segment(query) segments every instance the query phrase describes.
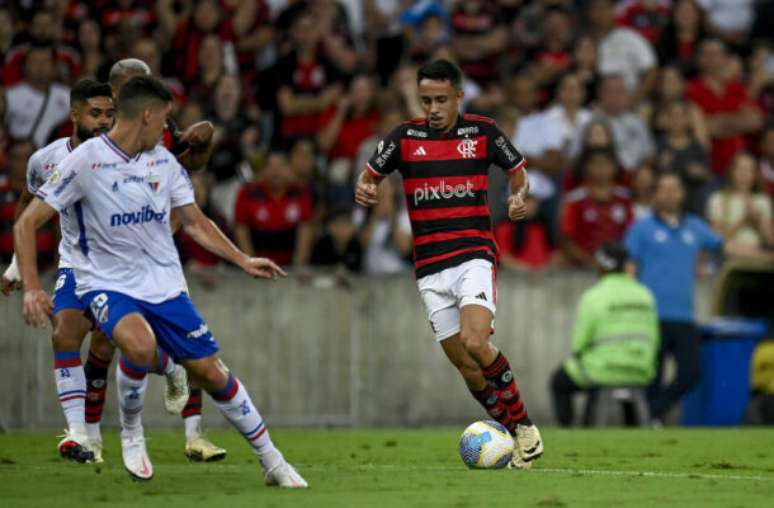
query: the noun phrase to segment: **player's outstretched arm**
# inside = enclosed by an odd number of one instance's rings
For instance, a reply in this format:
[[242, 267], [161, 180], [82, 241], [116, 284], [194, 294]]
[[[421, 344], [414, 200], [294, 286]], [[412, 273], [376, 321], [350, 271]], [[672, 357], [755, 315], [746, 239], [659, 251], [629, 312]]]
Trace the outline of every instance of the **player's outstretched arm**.
[[[0, 278], [0, 291], [7, 296], [16, 290], [21, 289], [22, 285], [16, 255], [14, 255], [11, 263]], [[17, 202], [15, 210], [15, 220], [18, 220], [22, 213], [34, 197], [25, 186]]]
[[34, 198], [21, 215], [14, 226], [14, 245], [22, 280], [24, 285], [23, 315], [27, 324], [37, 327], [45, 327], [49, 320], [53, 307], [53, 303], [50, 296], [41, 289], [37, 267], [36, 230], [51, 219], [55, 215], [56, 210], [38, 198]]
[[523, 169], [511, 175], [509, 179], [511, 195], [508, 199], [508, 215], [510, 220], [515, 221], [525, 219], [527, 212], [525, 202], [529, 192], [529, 181], [526, 169]]
[[366, 207], [370, 207], [376, 204], [378, 200], [377, 195], [377, 187], [384, 178], [378, 178], [371, 172], [366, 169], [364, 169], [359, 176], [355, 186], [355, 200], [357, 204]]
[[268, 279], [274, 279], [288, 275], [282, 269], [269, 259], [252, 257], [243, 252], [232, 242], [227, 237], [217, 226], [214, 222], [207, 218], [198, 206], [193, 203], [172, 209], [173, 213], [181, 223], [186, 233], [192, 237], [198, 244], [219, 256], [235, 264], [254, 277]]

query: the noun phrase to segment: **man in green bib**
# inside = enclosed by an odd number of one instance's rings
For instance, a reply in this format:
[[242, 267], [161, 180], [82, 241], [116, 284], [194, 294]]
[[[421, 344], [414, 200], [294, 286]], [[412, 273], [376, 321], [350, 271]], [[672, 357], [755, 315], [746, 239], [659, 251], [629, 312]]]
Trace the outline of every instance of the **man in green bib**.
[[594, 253], [601, 275], [600, 280], [584, 292], [580, 301], [573, 335], [572, 354], [554, 374], [551, 383], [554, 406], [558, 423], [563, 426], [570, 426], [573, 420], [572, 394], [604, 386], [646, 386], [652, 381], [656, 371], [656, 357], [660, 339], [656, 307], [653, 295], [646, 287], [625, 273], [625, 266], [629, 256], [624, 247], [618, 244], [607, 243]]

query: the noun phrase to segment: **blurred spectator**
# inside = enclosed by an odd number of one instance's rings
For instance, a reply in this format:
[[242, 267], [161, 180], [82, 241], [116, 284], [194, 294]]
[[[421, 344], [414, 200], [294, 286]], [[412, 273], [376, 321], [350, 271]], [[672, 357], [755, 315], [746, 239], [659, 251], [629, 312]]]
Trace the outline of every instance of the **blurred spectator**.
[[404, 51], [405, 41], [403, 36], [399, 18], [402, 0], [364, 0], [364, 6], [365, 16], [367, 24], [367, 32], [370, 36], [368, 41], [371, 46], [370, 51], [370, 66], [379, 76], [381, 85], [386, 86], [399, 64]]
[[417, 92], [416, 77], [417, 67], [412, 64], [405, 64], [400, 66], [390, 81], [388, 89], [382, 94], [384, 102], [388, 104], [394, 104], [402, 109], [405, 113], [405, 119], [424, 117], [424, 113], [420, 104], [419, 97]]
[[590, 35], [585, 35], [578, 37], [575, 41], [573, 51], [573, 65], [570, 71], [578, 77], [585, 92], [585, 100], [584, 105], [587, 105], [595, 99], [598, 86], [597, 63], [597, 48], [595, 40]]
[[527, 57], [529, 61], [533, 61], [532, 71], [539, 86], [548, 94], [553, 95], [554, 90], [561, 75], [569, 70], [573, 63], [571, 45], [573, 41], [573, 21], [569, 11], [559, 6], [551, 6], [545, 9], [543, 28], [543, 40], [539, 47], [535, 49], [534, 55]]
[[412, 60], [417, 63], [426, 61], [436, 48], [449, 42], [450, 30], [448, 24], [448, 13], [442, 1], [434, 0], [423, 0], [415, 2], [402, 12], [399, 19], [401, 23], [407, 27], [406, 34], [409, 48], [408, 53]]
[[0, 6], [0, 72], [5, 76], [4, 68], [7, 54], [11, 47], [13, 39], [14, 31], [13, 20], [8, 9]]
[[631, 97], [621, 76], [610, 75], [603, 78], [600, 83], [599, 100], [599, 109], [595, 115], [605, 120], [610, 124], [615, 141], [615, 149], [619, 160], [625, 170], [632, 171], [652, 158], [655, 153], [655, 148], [651, 133], [641, 118], [631, 111]]
[[451, 43], [458, 60], [460, 67], [464, 74], [482, 86], [498, 79], [498, 61], [508, 42], [507, 31], [496, 3], [483, 0], [456, 0], [453, 5], [451, 16], [451, 28], [452, 32]]
[[106, 56], [103, 47], [102, 31], [100, 25], [92, 19], [86, 19], [78, 26], [78, 48], [82, 57], [82, 66], [80, 78], [89, 78], [96, 79], [100, 70], [108, 64]]
[[579, 302], [572, 340], [572, 356], [552, 375], [551, 388], [555, 413], [559, 425], [567, 427], [573, 424], [572, 394], [606, 386], [645, 386], [652, 381], [656, 372], [656, 357], [660, 337], [654, 296], [647, 288], [624, 272], [628, 258], [625, 248], [618, 244], [607, 243], [595, 252], [596, 264], [600, 273], [599, 281], [583, 293]]
[[[162, 73], [161, 63], [161, 56], [158, 44], [152, 38], [141, 38], [134, 42], [130, 50], [130, 57], [137, 58], [147, 64], [151, 70], [151, 75], [161, 80], [173, 93], [177, 103], [182, 104], [186, 99], [186, 91], [182, 83], [175, 77], [164, 76]], [[202, 99], [209, 102], [211, 95]]]
[[617, 23], [635, 30], [647, 40], [651, 45], [655, 45], [659, 42], [663, 30], [671, 13], [671, 0], [623, 0], [617, 4], [616, 8], [617, 12]]
[[286, 154], [275, 151], [270, 153], [260, 173], [256, 182], [245, 184], [240, 191], [236, 203], [235, 222], [234, 231], [237, 245], [244, 251], [251, 255], [269, 258], [281, 265], [304, 265], [308, 263], [313, 239], [311, 221], [313, 214], [313, 206], [309, 189], [294, 182], [294, 176], [288, 164]]
[[338, 73], [334, 65], [318, 51], [320, 32], [317, 20], [308, 13], [303, 13], [296, 18], [291, 33], [292, 51], [277, 62], [276, 77], [279, 84], [277, 95], [277, 102], [281, 116], [277, 138], [285, 144], [299, 137], [312, 137], [318, 132], [321, 114], [338, 100], [341, 90]]
[[626, 27], [616, 27], [614, 4], [612, 0], [589, 0], [588, 17], [592, 34], [598, 42], [598, 71], [602, 76], [617, 75], [622, 77], [626, 86], [631, 94], [631, 100], [635, 104], [648, 95], [654, 86], [656, 77], [656, 56], [648, 41], [635, 31]]
[[754, 20], [753, 0], [696, 0], [707, 13], [707, 20], [710, 33], [731, 44], [743, 44]]
[[356, 213], [368, 214], [366, 218], [360, 220], [365, 222], [361, 235], [361, 240], [364, 247], [363, 272], [370, 274], [384, 274], [401, 272], [410, 269], [411, 265], [409, 260], [412, 252], [413, 242], [410, 222], [401, 185], [401, 179], [396, 175], [390, 175], [378, 188], [378, 202], [373, 208], [367, 211], [362, 208], [357, 208]]
[[557, 90], [555, 103], [544, 112], [543, 119], [545, 129], [552, 134], [548, 137], [553, 139], [553, 133], [557, 133], [564, 159], [568, 160], [572, 155], [571, 150], [573, 144], [581, 135], [592, 116], [591, 112], [582, 106], [585, 101], [585, 91], [580, 80], [576, 74], [565, 74], [559, 82]]
[[756, 179], [756, 161], [751, 155], [741, 152], [735, 156], [728, 175], [726, 187], [712, 194], [707, 205], [707, 217], [713, 227], [725, 240], [754, 247], [774, 246], [774, 231], [772, 227], [772, 211], [771, 198], [758, 190]]
[[33, 141], [37, 148], [45, 145], [50, 132], [69, 116], [69, 88], [55, 82], [54, 49], [49, 45], [31, 45], [26, 49], [24, 61], [24, 77], [23, 81], [7, 89], [5, 102], [7, 106], [5, 121], [11, 136], [16, 139], [28, 139]]
[[570, 154], [573, 165], [568, 175], [566, 175], [564, 188], [569, 189], [573, 189], [582, 184], [584, 179], [583, 168], [578, 164], [578, 160], [588, 151], [594, 149], [604, 149], [612, 151], [616, 156], [617, 165], [620, 166], [620, 162], [617, 157], [616, 145], [612, 129], [608, 121], [598, 115], [592, 115], [586, 126], [582, 129], [570, 148]]
[[625, 232], [633, 217], [632, 204], [627, 190], [615, 185], [617, 167], [614, 154], [606, 149], [592, 149], [585, 153], [579, 163], [584, 175], [584, 185], [567, 194], [561, 217], [561, 247], [566, 260], [569, 264], [584, 268], [595, 268], [593, 253], [606, 242], [616, 242], [622, 240]]
[[[163, 38], [170, 43], [175, 65], [176, 73], [183, 83], [189, 85], [197, 81], [197, 75], [199, 68], [200, 47], [208, 34], [212, 34], [219, 38], [223, 44], [232, 44], [253, 25], [255, 17], [255, 2], [243, 1], [236, 12], [230, 17], [225, 16], [220, 3], [216, 0], [190, 0], [183, 2], [181, 12], [176, 12], [173, 0], [159, 0], [156, 4], [156, 13]], [[232, 65], [224, 64], [232, 73], [237, 70], [234, 66], [236, 62], [232, 61]]]
[[537, 109], [537, 99], [534, 78], [524, 71], [510, 79], [507, 85], [508, 101], [519, 109], [522, 116], [517, 124], [513, 143], [529, 162], [530, 166], [529, 176], [530, 184], [530, 192], [546, 206], [556, 209], [558, 194], [557, 187], [566, 164], [563, 154], [563, 140], [559, 129], [548, 129], [544, 114]]
[[707, 199], [713, 184], [713, 175], [711, 171], [709, 157], [706, 149], [696, 138], [690, 130], [691, 112], [692, 105], [682, 100], [678, 100], [664, 106], [662, 110], [658, 111], [659, 121], [665, 128], [665, 132], [657, 144], [657, 166], [660, 171], [673, 171], [681, 177], [686, 193], [684, 211], [703, 216]]
[[755, 45], [748, 61], [748, 88], [751, 99], [757, 102], [762, 111], [767, 112], [770, 119], [774, 112], [774, 54], [770, 44], [760, 43]]
[[219, 80], [214, 93], [214, 109], [208, 117], [214, 123], [213, 146], [212, 156], [206, 170], [214, 176], [215, 184], [211, 197], [214, 207], [231, 223], [233, 219], [233, 213], [236, 196], [243, 182], [251, 177], [248, 163], [257, 157], [258, 144], [260, 140], [260, 131], [256, 128], [252, 119], [245, 111], [243, 106], [241, 86], [238, 76], [224, 75]]
[[329, 213], [325, 221], [324, 235], [317, 240], [312, 251], [310, 264], [314, 266], [343, 267], [352, 272], [360, 272], [363, 260], [363, 250], [356, 233], [352, 218], [352, 207], [345, 205], [340, 205], [333, 208]]
[[762, 191], [774, 199], [774, 124], [769, 124], [764, 131], [761, 140], [761, 155], [757, 177]]
[[28, 32], [17, 33], [12, 46], [5, 55], [5, 63], [3, 69], [3, 82], [7, 88], [25, 79], [27, 54], [31, 49], [46, 46], [51, 48], [52, 56], [51, 73], [52, 79], [66, 83], [70, 83], [77, 79], [80, 74], [81, 62], [80, 55], [73, 49], [62, 44], [58, 37], [61, 30], [61, 25], [52, 11], [42, 9], [36, 11], [32, 18]]
[[648, 215], [652, 212], [652, 204], [655, 185], [656, 173], [652, 165], [647, 164], [642, 166], [635, 172], [632, 183], [633, 218], [635, 220]]
[[101, 27], [105, 29], [106, 33], [116, 33], [121, 25], [129, 25], [137, 29], [140, 34], [149, 35], [156, 23], [156, 18], [155, 14], [150, 6], [154, 2], [150, 2], [139, 0], [116, 0], [112, 2], [104, 2], [104, 8], [99, 12], [100, 16], [99, 21]]
[[314, 0], [308, 2], [308, 13], [315, 20], [316, 28], [319, 32], [319, 43], [321, 52], [336, 68], [340, 73], [348, 75], [354, 72], [359, 59], [354, 46], [355, 42], [353, 36], [349, 17], [347, 11], [341, 3], [336, 0]]
[[312, 194], [313, 202], [316, 204], [322, 200], [323, 192], [319, 181], [320, 173], [318, 166], [318, 158], [314, 142], [309, 139], [303, 138], [296, 141], [291, 147], [289, 154], [289, 162], [291, 170], [296, 182], [300, 185], [309, 188]]
[[191, 96], [196, 98], [201, 101], [205, 101], [212, 96], [221, 76], [225, 74], [234, 74], [231, 72], [227, 72], [225, 62], [225, 49], [222, 41], [217, 35], [210, 33], [203, 37], [199, 46], [199, 52], [198, 59], [199, 65], [195, 80], [191, 81], [187, 84]]
[[[524, 220], [513, 222], [507, 218], [507, 200], [510, 194], [510, 190], [507, 176], [498, 170], [490, 173], [487, 194], [491, 218], [495, 226], [494, 230], [495, 238], [500, 250], [502, 264], [505, 268], [519, 270], [542, 267], [549, 263], [554, 246], [554, 227], [556, 220], [556, 204], [550, 203], [546, 207], [533, 191], [525, 200], [527, 215]], [[498, 110], [495, 119], [503, 134], [513, 139], [514, 133], [520, 122], [521, 115], [518, 109], [503, 107]]]
[[695, 75], [697, 71], [695, 60], [699, 42], [705, 37], [705, 25], [704, 13], [695, 0], [677, 0], [674, 4], [671, 18], [664, 30], [657, 47], [659, 58], [661, 64], [675, 66], [688, 75]]
[[245, 16], [253, 21], [250, 26], [243, 26], [237, 34], [237, 39], [235, 44], [236, 54], [240, 77], [251, 90], [257, 76], [256, 71], [266, 68], [269, 64], [273, 63], [272, 44], [275, 34], [271, 21], [271, 13], [266, 0], [223, 0], [222, 5], [226, 16], [232, 18], [239, 16]]
[[[653, 419], [658, 422], [662, 421], [667, 412], [697, 383], [699, 374], [699, 334], [694, 319], [694, 291], [697, 257], [702, 250], [720, 251], [723, 247], [723, 240], [701, 218], [682, 212], [685, 193], [679, 176], [673, 173], [665, 173], [658, 176], [653, 204], [654, 213], [635, 222], [626, 234], [626, 246], [632, 258], [633, 264], [632, 270], [636, 272], [640, 281], [652, 291], [656, 299], [660, 323], [661, 343], [656, 379], [649, 389], [649, 399]], [[663, 364], [666, 354], [673, 355], [677, 368], [676, 378], [668, 385], [663, 387]]]
[[[665, 115], [659, 115], [655, 113], [665, 111], [665, 108], [675, 102], [683, 102], [686, 98], [686, 83], [679, 69], [673, 66], [666, 66], [660, 70], [660, 78], [656, 92], [656, 100], [651, 104], [642, 108], [641, 113], [650, 123], [650, 125], [656, 136], [664, 135], [668, 127]], [[690, 136], [706, 148], [709, 146], [710, 140], [706, 118], [701, 110], [693, 102], [687, 102], [685, 114]]]
[[699, 60], [700, 76], [689, 83], [687, 97], [698, 106], [706, 115], [712, 140], [711, 149], [712, 170], [721, 176], [725, 174], [731, 160], [736, 153], [745, 149], [745, 135], [759, 130], [762, 125], [762, 118], [759, 110], [750, 97], [743, 83], [738, 80], [729, 77], [729, 57], [722, 42], [715, 39], [709, 39], [701, 43], [699, 50]]
[[353, 186], [361, 170], [364, 169], [367, 162], [375, 152], [378, 144], [384, 138], [401, 123], [405, 120], [403, 110], [399, 106], [392, 103], [386, 103], [387, 105], [381, 110], [379, 119], [375, 126], [375, 130], [371, 136], [360, 143], [354, 165], [353, 178], [351, 182]]
[[[27, 161], [35, 150], [35, 146], [29, 141], [24, 140], [13, 142], [8, 148], [6, 166], [0, 169], [0, 259], [5, 263], [9, 263], [14, 252], [13, 226], [15, 221], [16, 209], [16, 204], [23, 190], [27, 184], [26, 175]], [[57, 242], [57, 228], [54, 223], [50, 223], [37, 230], [37, 241], [38, 263], [42, 266], [47, 266], [53, 262], [56, 256]]]
[[374, 134], [379, 118], [379, 112], [375, 104], [375, 80], [370, 75], [362, 74], [353, 78], [346, 93], [339, 99], [336, 105], [324, 112], [320, 120], [321, 128], [316, 136], [319, 149], [329, 160], [327, 179], [331, 189], [328, 197], [332, 201], [354, 201], [351, 184], [353, 172], [357, 172], [362, 168], [353, 169], [353, 164], [363, 141]]

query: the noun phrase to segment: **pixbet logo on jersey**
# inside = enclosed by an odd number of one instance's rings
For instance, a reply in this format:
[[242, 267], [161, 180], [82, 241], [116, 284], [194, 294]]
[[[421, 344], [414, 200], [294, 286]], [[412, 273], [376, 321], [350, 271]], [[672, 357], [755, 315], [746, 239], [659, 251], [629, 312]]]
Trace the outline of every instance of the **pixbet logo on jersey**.
[[166, 216], [166, 210], [159, 213], [155, 212], [151, 207], [146, 205], [139, 212], [119, 213], [111, 215], [110, 222], [111, 227], [130, 225], [143, 224], [153, 222], [163, 222]]
[[464, 197], [474, 197], [474, 183], [468, 179], [465, 184], [450, 185], [446, 184], [445, 180], [441, 180], [438, 185], [433, 186], [426, 183], [423, 187], [418, 188], [414, 190], [414, 203], [417, 207], [420, 202], [428, 200], [445, 199], [449, 199], [453, 197], [463, 198]]

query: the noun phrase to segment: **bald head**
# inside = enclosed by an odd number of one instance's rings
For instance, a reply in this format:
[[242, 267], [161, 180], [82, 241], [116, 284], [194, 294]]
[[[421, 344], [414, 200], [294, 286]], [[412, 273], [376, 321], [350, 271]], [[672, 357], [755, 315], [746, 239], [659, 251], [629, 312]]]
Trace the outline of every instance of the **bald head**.
[[126, 58], [117, 62], [111, 67], [109, 75], [109, 83], [113, 91], [114, 95], [118, 96], [118, 91], [124, 83], [133, 77], [144, 76], [151, 76], [151, 69], [146, 63], [139, 59], [135, 58]]

